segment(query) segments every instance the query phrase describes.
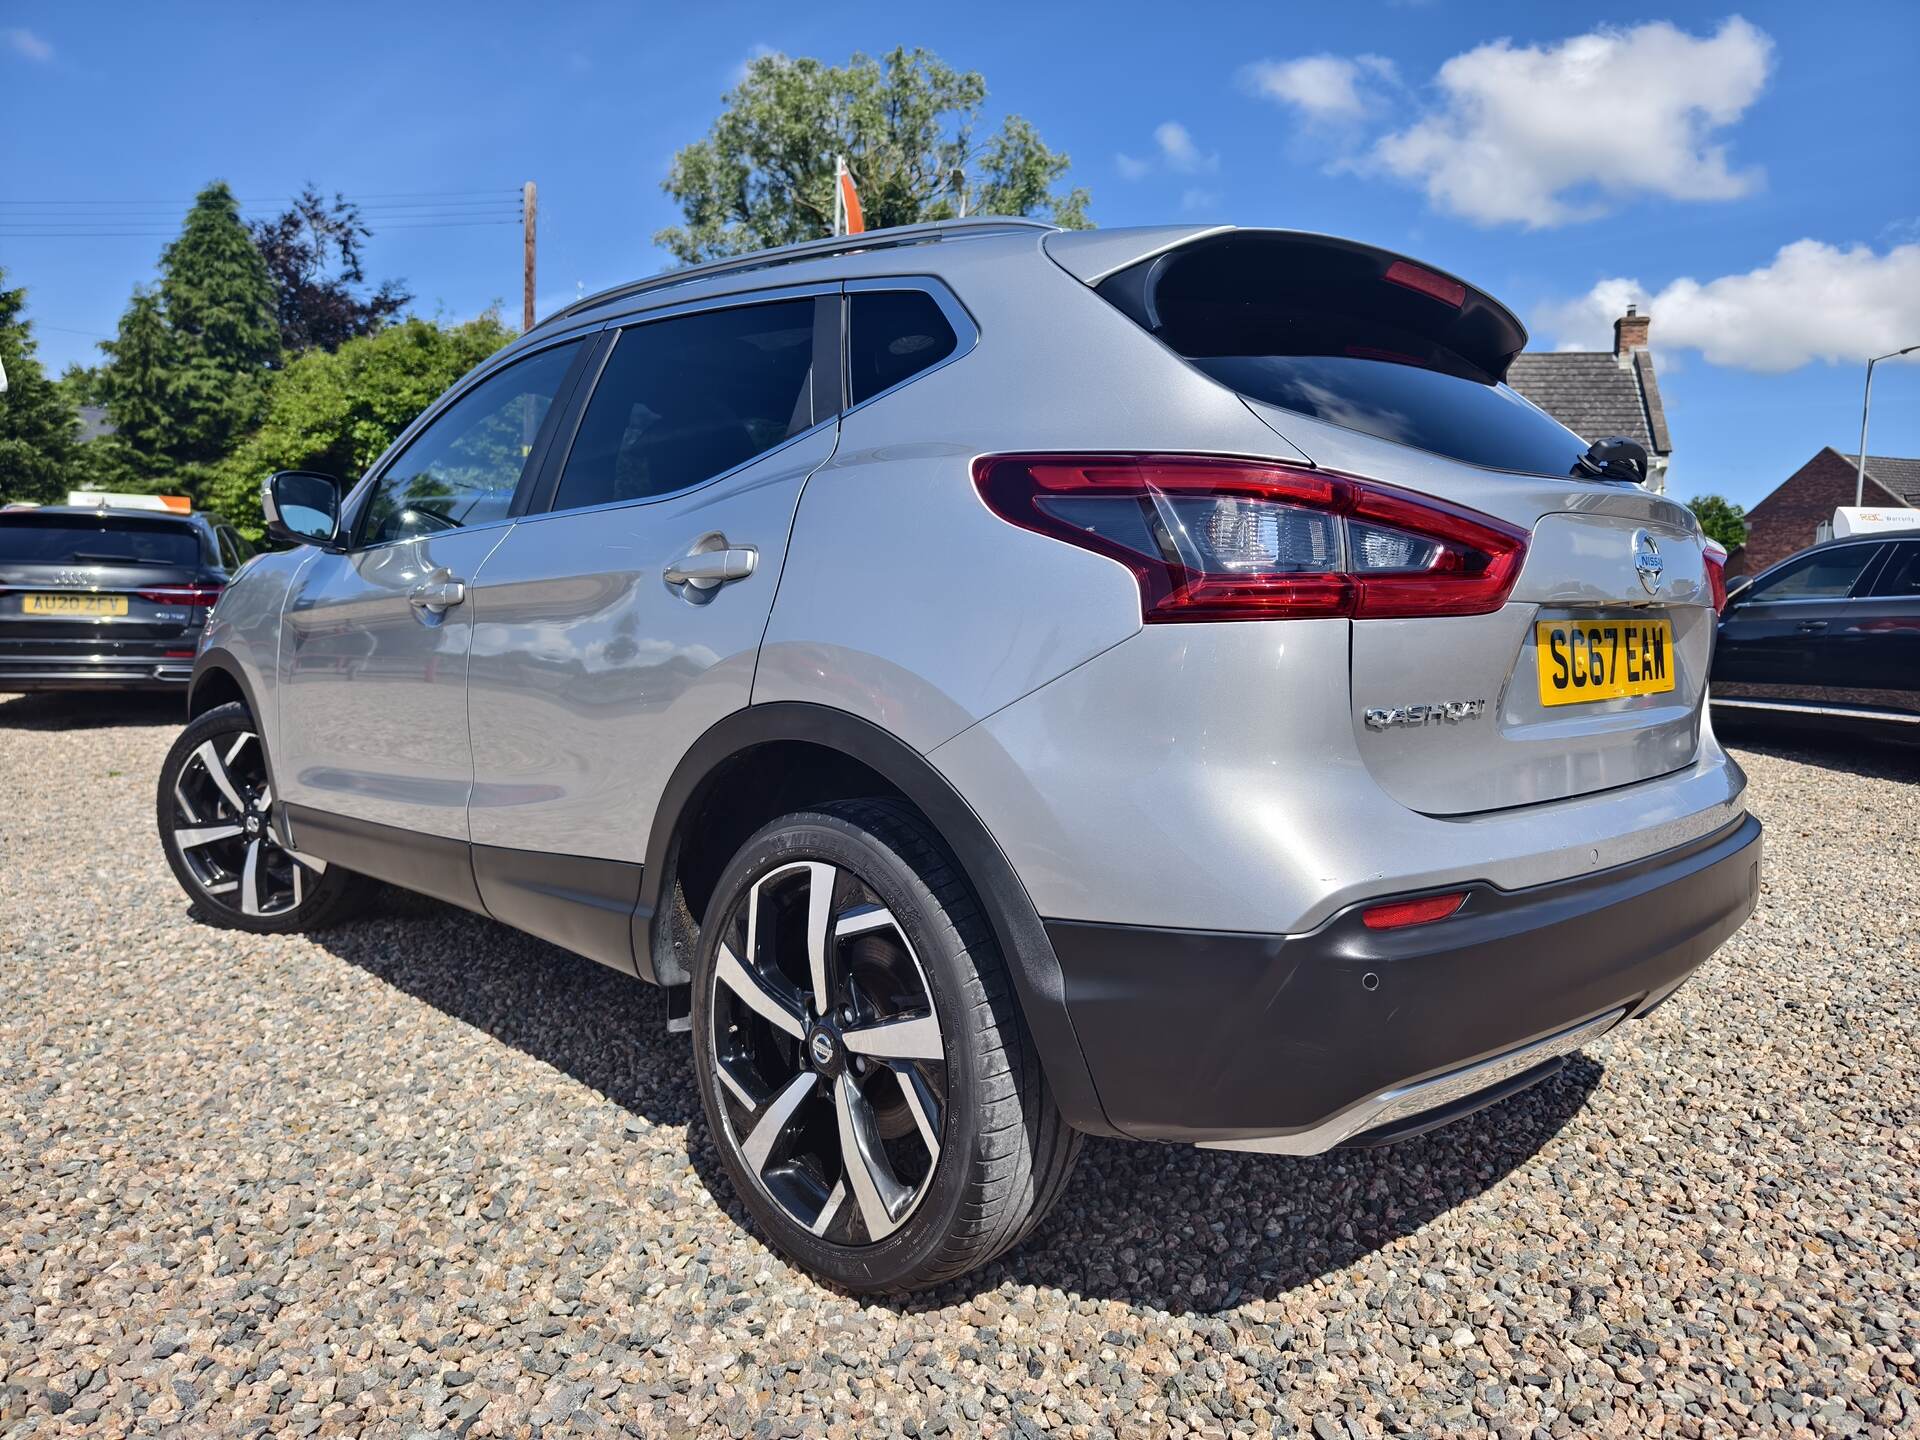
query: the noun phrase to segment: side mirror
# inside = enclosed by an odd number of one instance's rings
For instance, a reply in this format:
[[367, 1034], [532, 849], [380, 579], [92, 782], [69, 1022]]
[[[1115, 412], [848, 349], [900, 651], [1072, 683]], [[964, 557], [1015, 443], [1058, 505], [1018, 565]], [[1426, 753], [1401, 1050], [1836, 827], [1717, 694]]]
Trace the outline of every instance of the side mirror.
[[1635, 484], [1644, 484], [1650, 460], [1646, 448], [1636, 441], [1623, 436], [1612, 436], [1596, 440], [1576, 464], [1576, 472], [1609, 480], [1628, 481]]
[[334, 477], [316, 472], [298, 471], [279, 471], [268, 477], [262, 487], [262, 506], [269, 535], [282, 541], [326, 546], [334, 543], [338, 533], [343, 487]]

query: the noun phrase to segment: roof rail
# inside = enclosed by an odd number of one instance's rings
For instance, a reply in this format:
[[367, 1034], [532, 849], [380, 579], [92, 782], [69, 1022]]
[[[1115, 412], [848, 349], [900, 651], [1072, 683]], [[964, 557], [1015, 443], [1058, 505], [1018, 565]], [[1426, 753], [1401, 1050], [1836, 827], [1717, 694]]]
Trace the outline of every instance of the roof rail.
[[1023, 231], [1049, 231], [1059, 228], [1047, 222], [1018, 217], [975, 217], [894, 227], [778, 247], [673, 270], [588, 295], [538, 321], [526, 333], [530, 335], [571, 317], [633, 296], [716, 276], [871, 250], [937, 242], [946, 238]]

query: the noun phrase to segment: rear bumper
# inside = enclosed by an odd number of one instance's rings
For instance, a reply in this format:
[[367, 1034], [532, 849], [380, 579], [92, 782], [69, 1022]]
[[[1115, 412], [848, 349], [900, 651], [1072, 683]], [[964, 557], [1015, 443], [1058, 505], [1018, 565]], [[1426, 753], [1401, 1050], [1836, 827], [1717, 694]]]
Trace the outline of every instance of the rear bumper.
[[1757, 902], [1762, 844], [1760, 822], [1746, 815], [1727, 829], [1666, 852], [1593, 874], [1517, 890], [1469, 884], [1467, 904], [1446, 922], [1387, 931], [1367, 930], [1353, 905], [1307, 934], [1278, 936], [1047, 921], [1064, 978], [1065, 1000], [1107, 1117], [1121, 1131], [1138, 1137], [1293, 1154], [1317, 1153], [1342, 1143], [1415, 1132], [1414, 1116], [1460, 1115], [1551, 1071], [1561, 1054], [1658, 1004], [1743, 923]]
[[92, 655], [34, 656], [0, 653], [0, 692], [54, 690], [123, 689], [184, 690], [192, 674], [194, 662], [190, 655], [173, 658], [119, 654], [106, 656]]

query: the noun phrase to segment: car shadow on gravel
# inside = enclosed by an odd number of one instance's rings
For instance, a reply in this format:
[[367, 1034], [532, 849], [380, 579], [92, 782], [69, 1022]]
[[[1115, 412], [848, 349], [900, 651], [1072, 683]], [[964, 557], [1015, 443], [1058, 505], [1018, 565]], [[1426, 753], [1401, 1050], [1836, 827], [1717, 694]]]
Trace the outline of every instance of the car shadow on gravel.
[[101, 691], [97, 692], [38, 692], [0, 695], [0, 730], [85, 730], [132, 726], [185, 726], [187, 719], [185, 692]]
[[[1010, 1283], [1180, 1313], [1215, 1313], [1254, 1299], [1281, 1296], [1377, 1251], [1486, 1191], [1537, 1154], [1584, 1107], [1603, 1072], [1599, 1063], [1578, 1055], [1556, 1075], [1515, 1097], [1430, 1134], [1389, 1147], [1302, 1158], [1234, 1154], [1178, 1146], [1089, 1140], [1074, 1178], [1052, 1215], [1024, 1245], [989, 1266], [925, 1294], [882, 1303], [909, 1313], [942, 1308]], [[664, 992], [492, 921], [425, 898], [383, 887], [366, 917], [312, 937], [328, 952], [510, 1047], [556, 1068], [652, 1124], [686, 1127], [689, 1163], [731, 1224], [751, 1226], [708, 1136], [691, 1070], [688, 1040], [666, 1032]]]
[[382, 885], [362, 917], [310, 937], [319, 947], [406, 993], [589, 1086], [630, 1113], [660, 1125], [685, 1126], [699, 1115], [699, 1100], [685, 1055], [686, 1037], [666, 1034], [665, 992], [500, 923], [429, 898]]

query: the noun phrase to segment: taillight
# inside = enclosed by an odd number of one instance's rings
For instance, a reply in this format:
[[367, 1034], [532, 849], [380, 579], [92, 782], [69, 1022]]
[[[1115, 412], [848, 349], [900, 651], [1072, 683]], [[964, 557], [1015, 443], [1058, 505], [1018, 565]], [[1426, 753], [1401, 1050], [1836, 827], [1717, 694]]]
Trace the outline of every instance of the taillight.
[[217, 603], [225, 587], [218, 585], [188, 585], [144, 588], [136, 592], [141, 598], [156, 604], [175, 606], [199, 606], [210, 607]]
[[1724, 613], [1727, 605], [1727, 594], [1725, 578], [1725, 568], [1728, 558], [1728, 551], [1716, 541], [1709, 539], [1703, 547], [1703, 557], [1713, 606], [1717, 613]]
[[1009, 523], [1118, 560], [1135, 573], [1146, 623], [1341, 616], [1363, 618], [1483, 614], [1504, 605], [1524, 557], [1527, 533], [1476, 512], [1342, 475], [1260, 461], [1200, 457], [1016, 455], [983, 457], [974, 464], [976, 487], [989, 508]]

